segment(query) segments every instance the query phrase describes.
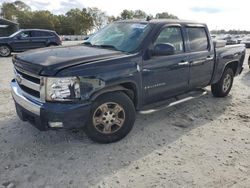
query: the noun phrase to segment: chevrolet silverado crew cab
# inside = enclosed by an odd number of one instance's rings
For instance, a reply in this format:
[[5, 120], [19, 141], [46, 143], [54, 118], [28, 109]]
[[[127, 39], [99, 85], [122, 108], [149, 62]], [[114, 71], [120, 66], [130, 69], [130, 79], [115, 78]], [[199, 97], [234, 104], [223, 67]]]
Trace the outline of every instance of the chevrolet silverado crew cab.
[[212, 94], [216, 97], [226, 97], [231, 89], [234, 77], [241, 73], [245, 54], [245, 45], [239, 45], [225, 46], [224, 42], [212, 42], [208, 29], [205, 24], [178, 20], [161, 20], [139, 21], [132, 20], [113, 22], [85, 40], [83, 44], [74, 46], [46, 48], [22, 53], [13, 57], [15, 76], [11, 83], [12, 93], [15, 103], [17, 113], [21, 120], [30, 122], [41, 130], [78, 127], [83, 127], [87, 135], [96, 142], [107, 143], [118, 141], [127, 135], [132, 128], [135, 120], [136, 112], [149, 113], [204, 95], [204, 87], [211, 85]]

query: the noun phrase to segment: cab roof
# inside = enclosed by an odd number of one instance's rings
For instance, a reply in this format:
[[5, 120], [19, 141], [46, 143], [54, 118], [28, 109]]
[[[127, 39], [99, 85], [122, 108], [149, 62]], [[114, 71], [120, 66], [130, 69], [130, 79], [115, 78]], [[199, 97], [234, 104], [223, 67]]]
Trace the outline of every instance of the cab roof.
[[205, 23], [201, 23], [196, 21], [185, 20], [173, 19], [152, 19], [148, 21], [144, 20], [139, 20], [134, 19], [130, 20], [121, 20], [117, 22], [125, 22], [138, 23], [142, 23], [147, 24], [147, 23], [155, 25], [159, 25], [172, 24], [176, 24], [193, 25], [202, 26], [206, 26], [206, 24]]

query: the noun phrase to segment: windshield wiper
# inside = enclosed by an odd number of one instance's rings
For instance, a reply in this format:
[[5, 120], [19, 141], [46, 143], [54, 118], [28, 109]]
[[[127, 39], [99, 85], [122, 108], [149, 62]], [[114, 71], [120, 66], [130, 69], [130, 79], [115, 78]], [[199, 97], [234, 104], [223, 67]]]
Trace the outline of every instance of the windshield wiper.
[[81, 44], [92, 46], [91, 42], [86, 42], [88, 41], [84, 42]]
[[115, 46], [111, 45], [107, 45], [103, 44], [104, 45], [94, 45], [92, 46], [103, 48], [111, 49], [119, 51]]
[[82, 44], [94, 47], [102, 48], [113, 49], [111, 50], [121, 51], [119, 50], [115, 47], [116, 46], [103, 44], [101, 45], [94, 45], [90, 42], [83, 42]]

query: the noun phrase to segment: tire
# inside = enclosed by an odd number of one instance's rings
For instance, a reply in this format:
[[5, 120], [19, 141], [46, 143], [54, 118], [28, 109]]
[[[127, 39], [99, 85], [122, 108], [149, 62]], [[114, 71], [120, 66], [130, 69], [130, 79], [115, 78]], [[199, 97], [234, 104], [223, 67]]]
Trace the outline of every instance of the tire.
[[1, 45], [0, 48], [0, 56], [3, 57], [7, 57], [11, 55], [11, 48], [9, 46], [5, 45]]
[[134, 105], [130, 98], [126, 94], [122, 92], [113, 92], [111, 93], [107, 93], [102, 95], [95, 100], [92, 106], [91, 112], [88, 121], [87, 125], [85, 127], [85, 132], [88, 137], [92, 140], [99, 143], [110, 143], [118, 141], [125, 137], [131, 130], [134, 124], [135, 118], [135, 114], [136, 114]]
[[228, 95], [231, 89], [233, 84], [234, 74], [233, 70], [230, 68], [226, 68], [226, 69], [223, 74], [220, 80], [216, 84], [212, 84], [211, 87], [211, 89], [213, 96], [218, 97], [224, 97]]
[[52, 47], [59, 46], [55, 43], [50, 43], [46, 46], [48, 47]]

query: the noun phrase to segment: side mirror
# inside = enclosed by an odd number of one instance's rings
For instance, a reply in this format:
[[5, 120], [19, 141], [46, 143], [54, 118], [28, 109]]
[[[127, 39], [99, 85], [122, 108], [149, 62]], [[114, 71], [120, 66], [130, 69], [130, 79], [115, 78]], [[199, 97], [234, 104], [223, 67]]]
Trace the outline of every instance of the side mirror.
[[166, 43], [159, 43], [161, 44], [156, 44], [153, 51], [153, 55], [156, 56], [172, 55], [175, 54], [175, 48], [172, 44]]
[[89, 36], [87, 36], [82, 39], [84, 40], [88, 40], [89, 38]]
[[226, 46], [226, 40], [214, 40], [213, 43], [215, 48], [221, 48]]

